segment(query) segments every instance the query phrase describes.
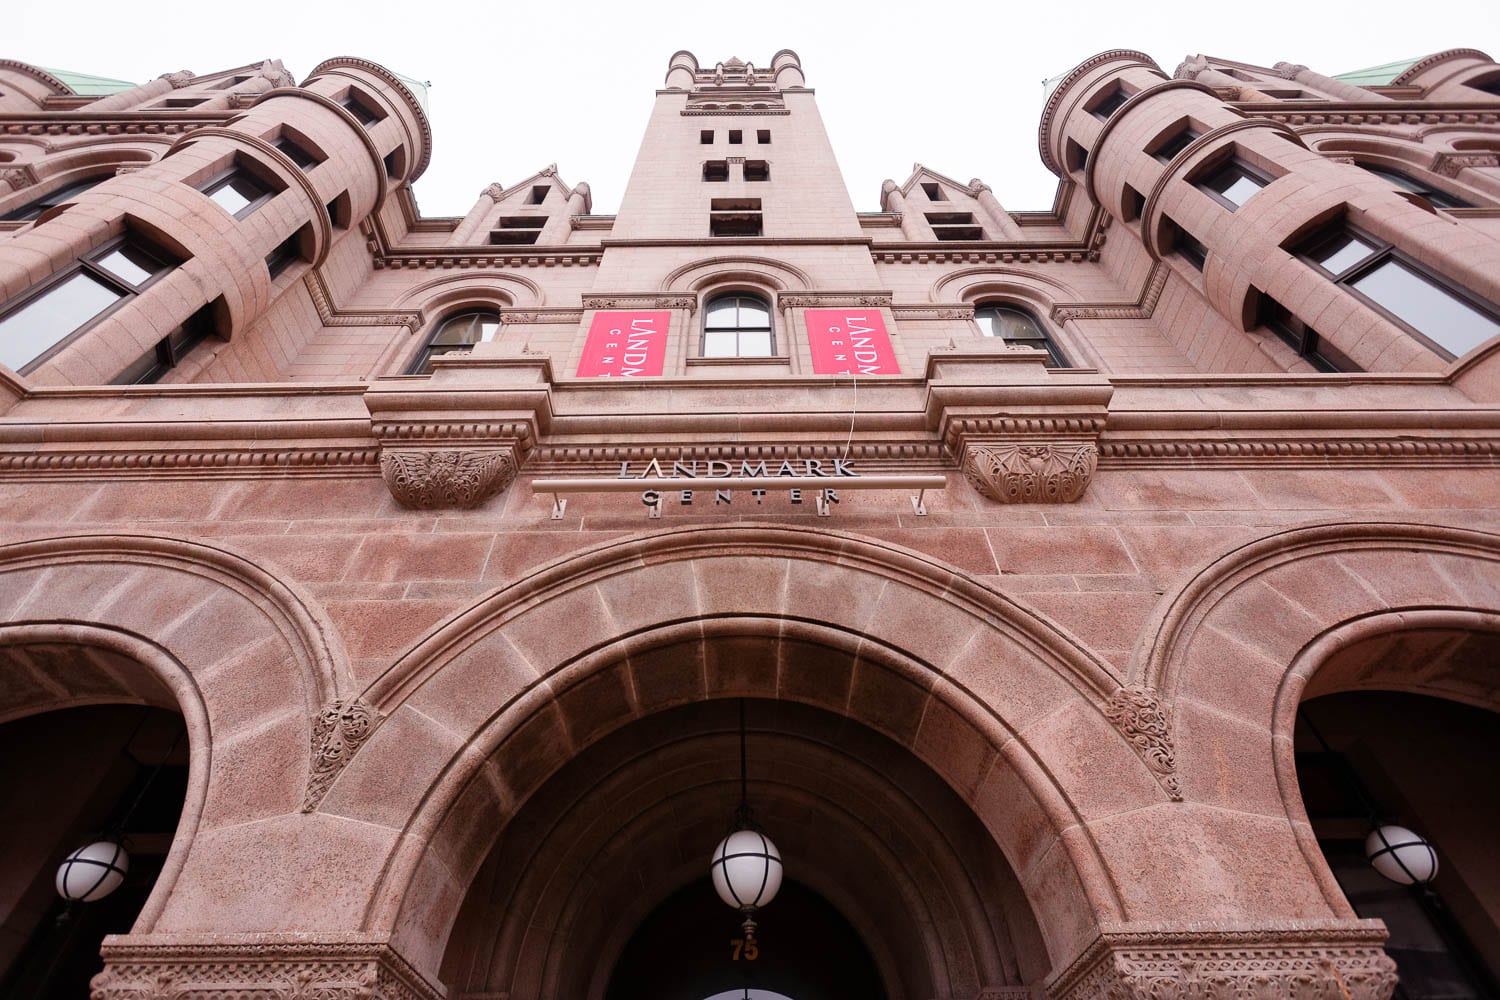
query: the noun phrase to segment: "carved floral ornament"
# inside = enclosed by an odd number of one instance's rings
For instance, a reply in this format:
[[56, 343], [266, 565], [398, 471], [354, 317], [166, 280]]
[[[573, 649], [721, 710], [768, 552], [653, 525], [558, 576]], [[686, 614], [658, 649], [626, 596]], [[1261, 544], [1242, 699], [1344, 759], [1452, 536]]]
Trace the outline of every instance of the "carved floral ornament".
[[514, 479], [518, 469], [511, 454], [497, 450], [426, 449], [422, 450], [387, 450], [381, 454], [382, 476], [397, 502], [407, 508], [421, 510], [444, 508], [471, 509], [506, 489]]
[[1162, 706], [1155, 692], [1130, 686], [1116, 691], [1105, 706], [1105, 715], [1116, 727], [1146, 764], [1173, 801], [1183, 801], [1176, 770], [1175, 752], [1171, 728], [1170, 712]]
[[1029, 444], [996, 442], [970, 445], [966, 448], [962, 465], [965, 476], [973, 487], [989, 499], [1002, 503], [1071, 503], [1079, 499], [1088, 487], [1097, 466], [1098, 452], [1094, 444]]
[[374, 729], [378, 717], [370, 707], [357, 699], [332, 701], [315, 718], [311, 739], [312, 758], [307, 788], [302, 809], [304, 813], [314, 811], [336, 778]]

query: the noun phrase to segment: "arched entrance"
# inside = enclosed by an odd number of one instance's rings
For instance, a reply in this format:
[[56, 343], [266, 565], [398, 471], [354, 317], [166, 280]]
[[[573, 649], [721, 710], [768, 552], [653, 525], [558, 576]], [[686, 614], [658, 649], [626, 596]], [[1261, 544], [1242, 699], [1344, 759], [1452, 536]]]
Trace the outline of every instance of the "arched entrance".
[[545, 783], [511, 820], [470, 887], [444, 959], [444, 979], [456, 993], [605, 1000], [700, 1000], [728, 989], [762, 988], [799, 999], [977, 997], [985, 989], [1039, 985], [1050, 964], [1019, 884], [987, 832], [954, 791], [906, 749], [847, 717], [809, 706], [759, 699], [746, 702], [749, 801], [767, 835], [775, 840], [788, 866], [784, 892], [763, 912], [756, 947], [747, 948], [738, 914], [720, 901], [706, 880], [710, 852], [731, 825], [740, 792], [737, 700], [716, 699], [658, 712], [622, 728], [576, 756]]

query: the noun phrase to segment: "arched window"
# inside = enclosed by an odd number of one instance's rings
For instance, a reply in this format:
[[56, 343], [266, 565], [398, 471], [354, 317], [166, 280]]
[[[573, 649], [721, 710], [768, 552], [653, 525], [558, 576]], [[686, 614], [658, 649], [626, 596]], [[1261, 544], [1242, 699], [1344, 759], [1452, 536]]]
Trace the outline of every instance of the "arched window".
[[1039, 322], [1031, 313], [1019, 307], [1006, 304], [988, 303], [975, 308], [975, 318], [984, 336], [1001, 338], [1008, 346], [1044, 350], [1049, 356], [1049, 367], [1067, 368], [1071, 366], [1052, 341]]
[[753, 358], [774, 356], [774, 348], [770, 308], [766, 300], [756, 295], [744, 293], [733, 293], [712, 298], [705, 307], [702, 349], [702, 356], [706, 358]]
[[465, 311], [449, 316], [439, 324], [411, 369], [411, 374], [424, 374], [432, 372], [432, 359], [437, 356], [452, 353], [469, 353], [475, 344], [493, 340], [499, 329], [500, 317], [499, 312], [491, 309]]
[[1469, 202], [1425, 183], [1412, 176], [1398, 170], [1361, 163], [1363, 169], [1384, 179], [1399, 188], [1420, 195], [1437, 208], [1466, 208], [1473, 207]]

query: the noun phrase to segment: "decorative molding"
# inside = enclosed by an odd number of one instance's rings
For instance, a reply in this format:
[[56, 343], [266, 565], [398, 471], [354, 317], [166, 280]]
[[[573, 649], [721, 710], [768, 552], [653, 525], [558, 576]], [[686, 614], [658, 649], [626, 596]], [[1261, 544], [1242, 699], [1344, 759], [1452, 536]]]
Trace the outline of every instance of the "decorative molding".
[[1152, 316], [1167, 281], [1169, 269], [1159, 261], [1153, 261], [1152, 269], [1136, 302], [1132, 303], [1067, 303], [1055, 305], [1050, 314], [1052, 319], [1059, 324], [1074, 320], [1127, 319], [1146, 319]]
[[1371, 106], [1346, 108], [1341, 104], [1332, 102], [1314, 110], [1299, 101], [1300, 111], [1258, 103], [1253, 103], [1237, 109], [1250, 118], [1268, 120], [1292, 126], [1319, 125], [1410, 125], [1475, 124], [1492, 125], [1500, 123], [1500, 112], [1493, 108], [1466, 110], [1385, 110], [1389, 104], [1406, 102], [1382, 102], [1379, 108]]
[[369, 736], [379, 718], [372, 708], [358, 699], [333, 701], [322, 710], [314, 721], [311, 739], [312, 760], [306, 792], [301, 811], [306, 814], [315, 811], [334, 780]]
[[424, 324], [421, 311], [397, 311], [363, 308], [340, 308], [334, 301], [320, 270], [313, 268], [308, 271], [303, 280], [323, 327], [405, 326], [409, 333], [418, 330]]
[[0, 171], [0, 180], [8, 184], [12, 193], [38, 183], [39, 179], [33, 164], [28, 163], [9, 167]]
[[185, 70], [160, 75], [157, 79], [167, 81], [173, 89], [182, 89], [189, 86], [193, 83], [195, 76], [191, 71]]
[[[193, 111], [190, 118], [145, 117], [134, 113], [108, 117], [100, 115], [92, 120], [84, 114], [68, 113], [57, 116], [34, 116], [19, 121], [10, 117], [0, 125], [0, 134], [37, 136], [42, 135], [74, 136], [81, 135], [176, 135], [191, 132], [202, 127], [220, 124], [229, 114], [228, 110], [218, 113]], [[181, 112], [154, 112], [160, 115], [177, 114]]]
[[657, 293], [627, 294], [602, 293], [582, 296], [582, 310], [645, 309], [687, 309], [690, 313], [696, 310], [697, 298], [692, 295], [665, 295]]
[[604, 251], [597, 249], [570, 249], [561, 253], [555, 250], [509, 251], [497, 249], [492, 253], [477, 253], [470, 248], [457, 255], [421, 253], [408, 254], [396, 251], [382, 250], [378, 244], [373, 249], [375, 269], [411, 270], [500, 268], [509, 267], [596, 266]]
[[1129, 60], [1134, 65], [1139, 65], [1160, 72], [1159, 66], [1147, 54], [1134, 50], [1114, 49], [1099, 53], [1080, 64], [1059, 81], [1048, 96], [1041, 118], [1038, 131], [1038, 144], [1040, 156], [1045, 166], [1060, 178], [1066, 173], [1052, 156], [1049, 140], [1054, 121], [1058, 116], [1059, 107], [1065, 94], [1076, 81], [1103, 63], [1117, 60]]
[[503, 200], [505, 196], [505, 190], [502, 184], [497, 182], [487, 185], [480, 193], [480, 197], [487, 197], [493, 202], [497, 204]]
[[965, 450], [962, 466], [966, 478], [982, 495], [1000, 503], [1073, 503], [1086, 491], [1096, 468], [1098, 453], [1093, 444], [1030, 444], [997, 442], [969, 445]]
[[1478, 59], [1484, 62], [1492, 62], [1488, 55], [1480, 50], [1467, 48], [1456, 48], [1438, 52], [1419, 60], [1391, 80], [1391, 85], [1403, 85], [1411, 83], [1417, 77], [1431, 67], [1456, 58], [1469, 57]]
[[1176, 771], [1175, 752], [1171, 728], [1170, 711], [1163, 708], [1155, 692], [1135, 687], [1120, 688], [1111, 696], [1104, 709], [1105, 714], [1137, 752], [1173, 801], [1182, 801], [1183, 797]]
[[1256, 439], [1232, 438], [1181, 440], [1104, 440], [1099, 445], [1101, 462], [1112, 468], [1131, 468], [1201, 466], [1207, 460], [1226, 465], [1289, 466], [1310, 463], [1320, 466], [1380, 466], [1493, 464], [1500, 451], [1500, 437], [1483, 439], [1432, 438], [1414, 440], [1395, 429], [1386, 436], [1361, 439], [1329, 438], [1310, 440], [1288, 440], [1285, 436]]
[[1494, 168], [1500, 165], [1500, 154], [1492, 152], [1449, 152], [1436, 154], [1431, 169], [1439, 175], [1455, 179], [1466, 168]]
[[669, 455], [676, 461], [778, 462], [842, 458], [869, 464], [870, 469], [887, 462], [891, 470], [911, 471], [918, 464], [938, 470], [948, 465], [947, 451], [937, 442], [927, 439], [893, 441], [874, 444], [853, 443], [846, 448], [844, 440], [831, 442], [800, 444], [794, 447], [753, 444], [695, 446], [669, 441], [622, 445], [581, 446], [542, 444], [526, 456], [528, 474], [557, 470], [575, 474], [587, 471], [616, 473], [621, 462], [646, 462]]
[[988, 247], [981, 249], [947, 249], [951, 244], [906, 244], [898, 249], [871, 249], [872, 258], [880, 263], [919, 264], [939, 263], [1000, 264], [1025, 263], [1074, 263], [1097, 262], [1104, 240], [1102, 227], [1096, 230], [1094, 238], [1086, 245], [1044, 246], [1016, 249], [1017, 244], [1007, 243], [1008, 250], [999, 250]]
[[501, 312], [501, 324], [548, 324], [575, 325], [581, 322], [584, 310], [580, 308], [564, 307], [542, 308], [518, 310], [505, 310]]
[[1086, 950], [1048, 985], [1047, 995], [1055, 1000], [1197, 1000], [1209, 998], [1241, 998], [1257, 1000], [1389, 1000], [1397, 981], [1394, 963], [1381, 946], [1387, 935], [1383, 927], [1372, 920], [1336, 927], [1296, 927], [1209, 931], [1164, 928], [1150, 931], [1102, 931]]
[[514, 479], [517, 471], [515, 460], [510, 454], [499, 450], [430, 449], [426, 450], [386, 450], [381, 455], [382, 475], [394, 498], [405, 508], [420, 510], [451, 508], [472, 509], [507, 488]]
[[304, 938], [278, 941], [255, 935], [223, 935], [207, 942], [136, 943], [131, 936], [109, 940], [101, 949], [106, 965], [91, 983], [90, 1000], [353, 1000], [441, 1000], [442, 992], [427, 981], [389, 945], [366, 940], [309, 941]]
[[1286, 80], [1296, 80], [1300, 74], [1309, 72], [1309, 68], [1304, 65], [1281, 61], [1275, 64], [1273, 68], [1277, 76]]
[[276, 448], [204, 451], [180, 450], [175, 451], [153, 450], [117, 451], [79, 450], [67, 452], [18, 452], [0, 455], [0, 479], [79, 478], [96, 478], [103, 472], [117, 472], [137, 477], [200, 478], [207, 474], [220, 473], [233, 477], [247, 477], [264, 470], [274, 470], [277, 475], [316, 475], [346, 473], [351, 469], [373, 469], [377, 464], [377, 449], [369, 448]]
[[817, 292], [779, 293], [776, 301], [779, 308], [862, 307], [869, 308], [890, 307], [892, 303], [892, 292]]
[[965, 321], [972, 320], [974, 316], [973, 304], [961, 303], [945, 304], [899, 305], [891, 305], [893, 317], [899, 320], [946, 320]]

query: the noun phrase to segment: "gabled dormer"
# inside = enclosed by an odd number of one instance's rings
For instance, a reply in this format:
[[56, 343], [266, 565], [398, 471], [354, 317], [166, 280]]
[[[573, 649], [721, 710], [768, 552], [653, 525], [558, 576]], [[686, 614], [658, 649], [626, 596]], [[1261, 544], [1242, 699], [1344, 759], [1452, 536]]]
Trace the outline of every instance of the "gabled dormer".
[[889, 180], [883, 185], [881, 199], [882, 211], [900, 215], [902, 232], [906, 240], [916, 242], [960, 242], [1013, 240], [1020, 238], [1019, 228], [994, 196], [989, 186], [976, 177], [964, 183], [916, 162], [907, 180], [899, 186]]

